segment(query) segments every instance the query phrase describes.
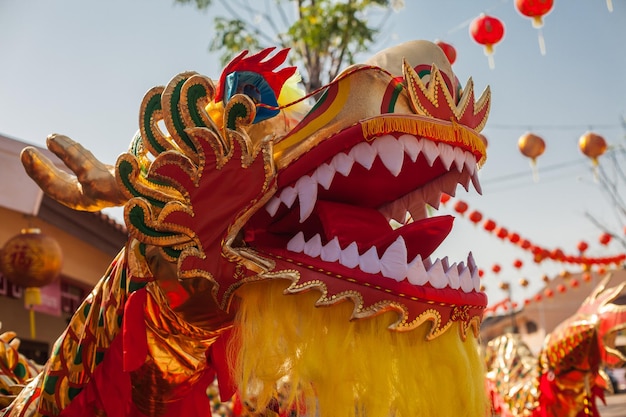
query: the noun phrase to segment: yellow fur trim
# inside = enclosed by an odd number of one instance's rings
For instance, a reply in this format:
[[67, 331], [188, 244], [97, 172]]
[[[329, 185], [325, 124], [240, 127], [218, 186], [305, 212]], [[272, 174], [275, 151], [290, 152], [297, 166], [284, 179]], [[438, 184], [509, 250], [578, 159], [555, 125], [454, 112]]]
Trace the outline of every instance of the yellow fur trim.
[[348, 417], [485, 416], [488, 406], [484, 386], [484, 372], [475, 337], [470, 333], [464, 342], [457, 331], [449, 331], [427, 342], [428, 323], [411, 332], [396, 332], [386, 329], [395, 319], [394, 314], [385, 314], [364, 320], [349, 321], [352, 305], [348, 301], [329, 308], [313, 306], [320, 294], [313, 291], [296, 295], [282, 295], [288, 283], [277, 280], [245, 285], [238, 292], [241, 302], [235, 325], [235, 344], [241, 347], [233, 357], [236, 381], [240, 387], [244, 401], [256, 406], [258, 412], [274, 397], [282, 400], [281, 409], [287, 409], [299, 401], [306, 404], [306, 414], [324, 417]]
[[430, 139], [440, 142], [461, 145], [473, 153], [478, 153], [482, 156], [478, 163], [479, 168], [486, 160], [486, 147], [479, 135], [470, 129], [459, 124], [453, 121], [449, 122], [421, 117], [417, 118], [413, 117], [406, 117], [384, 116], [370, 119], [361, 122], [363, 135], [368, 138], [393, 132], [400, 132]]

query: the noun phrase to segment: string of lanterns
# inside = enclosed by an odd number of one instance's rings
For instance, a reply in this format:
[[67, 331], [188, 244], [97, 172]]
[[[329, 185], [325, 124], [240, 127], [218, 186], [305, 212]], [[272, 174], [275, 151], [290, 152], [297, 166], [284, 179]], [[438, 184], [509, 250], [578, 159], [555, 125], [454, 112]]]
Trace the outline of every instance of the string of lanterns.
[[[584, 241], [579, 242], [577, 248], [579, 251], [579, 255], [566, 254], [562, 249], [558, 248], [550, 250], [523, 237], [519, 233], [510, 231], [506, 227], [500, 226], [492, 219], [487, 219], [482, 222], [482, 227], [485, 231], [493, 234], [500, 239], [516, 245], [520, 248], [531, 253], [535, 262], [540, 263], [545, 260], [552, 260], [557, 262], [580, 265], [584, 269], [588, 269], [593, 266], [604, 267], [612, 265], [618, 265], [626, 261], [626, 253], [605, 257], [592, 257], [584, 256], [584, 252], [589, 248], [588, 243]], [[469, 210], [468, 204], [461, 200], [456, 200], [453, 207], [454, 210], [463, 217], [465, 213]], [[472, 210], [467, 217], [471, 222], [477, 225], [483, 220], [483, 214], [476, 210]], [[599, 237], [599, 243], [605, 246], [609, 244], [612, 238], [611, 233], [603, 232]], [[446, 194], [441, 194], [441, 202], [444, 206], [450, 201], [451, 197]], [[492, 268], [493, 273], [498, 273], [501, 269], [499, 265], [495, 264]], [[522, 267], [521, 260], [516, 260], [513, 264], [518, 269]]]

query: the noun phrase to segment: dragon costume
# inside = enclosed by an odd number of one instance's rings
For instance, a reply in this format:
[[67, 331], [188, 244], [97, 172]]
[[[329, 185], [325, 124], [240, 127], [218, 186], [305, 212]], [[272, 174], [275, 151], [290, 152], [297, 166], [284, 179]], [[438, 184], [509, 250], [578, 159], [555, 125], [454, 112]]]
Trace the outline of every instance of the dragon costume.
[[508, 417], [516, 416], [550, 417], [583, 417], [588, 416], [599, 417], [595, 399], [604, 399], [604, 391], [609, 389], [607, 384], [608, 376], [604, 374], [603, 368], [622, 366], [626, 360], [626, 356], [615, 347], [617, 333], [626, 329], [626, 283], [623, 279], [614, 286], [609, 288], [609, 283], [617, 281], [610, 273], [584, 301], [576, 313], [562, 323], [547, 336], [538, 357], [534, 357], [527, 346], [518, 335], [503, 335], [489, 342], [486, 350], [487, 378], [497, 415]]
[[384, 50], [365, 63], [351, 66], [318, 93], [319, 99], [309, 108], [291, 94], [295, 67], [281, 67], [289, 51], [268, 49], [253, 55], [243, 52], [228, 64], [217, 82], [191, 71], [177, 75], [166, 86], [151, 88], [141, 103], [138, 134], [113, 167], [101, 163], [80, 145], [61, 135], [49, 136], [48, 145], [76, 175], [58, 171], [34, 149], [25, 149], [21, 158], [28, 172], [50, 196], [73, 208], [89, 211], [122, 204], [130, 240], [72, 319], [41, 374], [22, 391], [3, 416], [209, 416], [206, 388], [217, 374], [222, 399], [236, 395], [245, 413], [318, 415], [322, 417], [484, 416], [488, 411], [483, 362], [477, 348], [478, 331], [487, 297], [480, 289], [478, 270], [471, 254], [461, 262], [429, 258], [452, 229], [453, 216], [427, 216], [427, 205], [437, 209], [442, 193], [454, 195], [458, 185], [480, 189], [477, 171], [486, 159], [485, 144], [479, 134], [486, 122], [491, 98], [488, 88], [476, 102], [471, 78], [462, 89], [443, 52], [433, 42], [413, 41]]

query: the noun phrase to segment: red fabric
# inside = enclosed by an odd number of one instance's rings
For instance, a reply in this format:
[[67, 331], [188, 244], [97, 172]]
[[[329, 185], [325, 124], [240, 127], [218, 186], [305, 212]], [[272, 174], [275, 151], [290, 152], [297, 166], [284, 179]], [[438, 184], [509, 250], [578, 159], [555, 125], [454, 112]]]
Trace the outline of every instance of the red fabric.
[[227, 354], [227, 346], [231, 337], [231, 330], [228, 330], [219, 337], [210, 348], [208, 354], [209, 363], [215, 371], [217, 375], [218, 383], [220, 394], [220, 400], [223, 402], [230, 400], [236, 392], [236, 385], [232, 378], [230, 369], [228, 365]]
[[556, 393], [556, 385], [553, 377], [549, 378], [548, 374], [542, 374], [540, 378], [539, 390], [540, 392], [539, 401], [539, 405], [534, 411], [533, 415], [543, 417], [552, 417], [548, 410], [555, 404], [557, 400]]
[[130, 372], [138, 368], [143, 364], [148, 353], [148, 349], [146, 333], [144, 313], [147, 297], [147, 290], [143, 288], [131, 293], [125, 305], [122, 328], [123, 342], [123, 355], [122, 362], [124, 371]]

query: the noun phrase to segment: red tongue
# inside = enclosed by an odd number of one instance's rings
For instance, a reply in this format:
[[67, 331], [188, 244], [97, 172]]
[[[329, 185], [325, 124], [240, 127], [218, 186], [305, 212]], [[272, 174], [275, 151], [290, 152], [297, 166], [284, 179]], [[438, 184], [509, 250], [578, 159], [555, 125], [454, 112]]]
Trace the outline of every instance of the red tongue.
[[318, 200], [315, 211], [323, 227], [325, 235], [325, 242], [337, 237], [342, 248], [347, 247], [351, 242], [356, 242], [361, 254], [372, 246], [376, 246], [379, 256], [401, 235], [404, 239], [407, 249], [407, 259], [409, 263], [418, 253], [424, 258], [429, 256], [441, 243], [451, 231], [454, 217], [449, 215], [433, 217], [414, 222], [395, 230], [392, 229], [385, 217], [376, 210], [320, 200]]

